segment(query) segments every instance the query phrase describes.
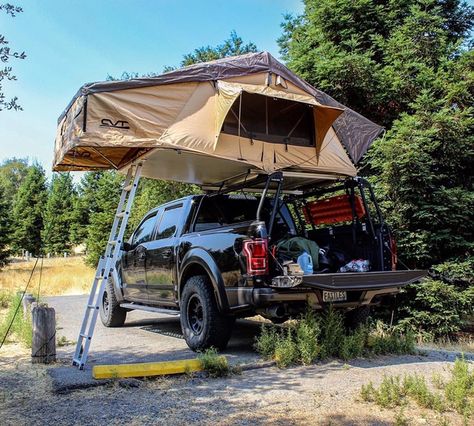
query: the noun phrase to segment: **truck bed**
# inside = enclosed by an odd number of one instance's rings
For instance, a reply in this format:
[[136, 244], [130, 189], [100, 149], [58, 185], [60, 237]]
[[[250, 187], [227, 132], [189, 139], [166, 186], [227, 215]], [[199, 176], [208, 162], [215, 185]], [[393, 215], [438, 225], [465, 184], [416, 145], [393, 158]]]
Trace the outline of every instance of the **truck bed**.
[[423, 270], [402, 270], [400, 271], [361, 272], [351, 273], [329, 273], [305, 275], [302, 282], [299, 287], [303, 287], [314, 288], [322, 290], [347, 291], [360, 290], [373, 290], [394, 287], [401, 287], [417, 281], [427, 275], [427, 271]]

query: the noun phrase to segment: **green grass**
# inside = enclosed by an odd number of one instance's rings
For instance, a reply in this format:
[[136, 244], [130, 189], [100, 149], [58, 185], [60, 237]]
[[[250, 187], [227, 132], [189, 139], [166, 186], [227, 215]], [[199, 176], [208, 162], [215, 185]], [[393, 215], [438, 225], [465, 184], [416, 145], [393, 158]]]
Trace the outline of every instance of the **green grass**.
[[438, 377], [433, 378], [432, 382], [437, 391], [432, 390], [424, 376], [414, 374], [404, 376], [403, 380], [398, 376], [385, 376], [377, 389], [371, 382], [362, 386], [360, 394], [362, 400], [375, 403], [381, 407], [391, 409], [404, 406], [410, 401], [415, 402], [418, 406], [441, 413], [450, 410], [454, 410], [463, 416], [466, 425], [474, 414], [474, 372], [467, 361], [463, 358], [458, 358], [455, 362], [448, 381], [444, 382]]
[[220, 377], [224, 377], [230, 374], [231, 370], [226, 357], [218, 354], [218, 351], [214, 348], [209, 348], [199, 354], [198, 358], [201, 362], [204, 370], [208, 373], [209, 376], [215, 378]]
[[4, 309], [8, 308], [11, 302], [13, 297], [11, 293], [4, 291], [0, 291], [0, 309]]
[[310, 309], [297, 321], [283, 328], [270, 325], [262, 325], [261, 333], [257, 338], [254, 346], [257, 352], [265, 359], [274, 359], [281, 368], [296, 364], [308, 365], [319, 359], [324, 359], [336, 357], [346, 360], [353, 359], [358, 357], [392, 353], [396, 354], [409, 353], [415, 353], [415, 341], [413, 336], [399, 334], [380, 323], [373, 326], [364, 325], [353, 331], [347, 331], [344, 326], [342, 314], [330, 308], [317, 319]]
[[[8, 307], [7, 313], [0, 326], [0, 339], [3, 339], [7, 332], [9, 325], [13, 320], [12, 326], [7, 337], [7, 342], [20, 342], [24, 344], [28, 347], [31, 347], [32, 343], [32, 327], [31, 316], [30, 314], [24, 315], [22, 306], [21, 306], [21, 296], [17, 294], [9, 296], [9, 301], [6, 303]], [[19, 306], [18, 311], [15, 317], [15, 312]]]

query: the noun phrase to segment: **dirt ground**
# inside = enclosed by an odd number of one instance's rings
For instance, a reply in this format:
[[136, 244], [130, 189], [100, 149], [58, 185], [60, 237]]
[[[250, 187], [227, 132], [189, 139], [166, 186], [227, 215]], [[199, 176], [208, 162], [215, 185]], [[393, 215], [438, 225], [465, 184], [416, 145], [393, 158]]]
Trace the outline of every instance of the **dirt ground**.
[[[387, 410], [360, 401], [359, 393], [362, 385], [372, 380], [377, 385], [385, 375], [423, 374], [429, 379], [434, 374], [447, 375], [452, 364], [452, 356], [436, 352], [415, 356], [381, 357], [368, 360], [356, 360], [347, 364], [336, 361], [321, 363], [308, 367], [298, 367], [281, 370], [275, 367], [245, 371], [227, 378], [213, 379], [202, 376], [187, 376], [142, 380], [134, 380], [124, 383], [117, 380], [106, 386], [60, 394], [53, 393], [47, 366], [29, 364], [28, 352], [16, 345], [11, 345], [0, 355], [0, 410], [3, 425], [44, 424], [130, 424], [134, 425], [151, 424], [179, 424], [258, 425], [262, 424], [369, 425], [386, 425], [397, 424], [397, 418], [404, 417], [410, 425], [464, 424], [456, 413], [450, 412], [440, 415], [413, 405], [405, 408], [401, 414], [399, 409]], [[70, 361], [65, 359], [56, 364], [62, 367]]]

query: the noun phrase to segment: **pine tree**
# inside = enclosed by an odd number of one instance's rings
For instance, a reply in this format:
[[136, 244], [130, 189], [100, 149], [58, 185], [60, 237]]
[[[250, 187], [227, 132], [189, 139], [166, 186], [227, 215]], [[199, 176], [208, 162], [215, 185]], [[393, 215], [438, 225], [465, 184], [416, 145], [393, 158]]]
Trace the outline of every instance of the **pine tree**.
[[385, 139], [376, 142], [369, 153], [364, 173], [370, 175], [389, 222], [397, 232], [400, 256], [413, 266], [424, 267], [472, 251], [472, 219], [469, 214], [472, 210], [472, 174], [473, 160], [472, 139], [473, 53], [466, 50], [474, 17], [474, 8], [459, 0], [417, 0], [413, 1], [365, 0], [306, 0], [304, 14], [296, 18], [287, 17], [283, 25], [284, 33], [279, 41], [282, 53], [291, 68], [305, 77], [313, 84], [362, 114], [385, 126], [388, 131]]
[[44, 213], [44, 228], [42, 234], [43, 248], [46, 253], [55, 254], [60, 254], [70, 251], [72, 245], [70, 235], [73, 219], [73, 205], [75, 194], [73, 182], [71, 175], [67, 174], [55, 174], [52, 179], [50, 190], [48, 196]]
[[174, 182], [142, 178], [140, 181], [137, 193], [132, 210], [129, 222], [128, 229], [129, 234], [136, 228], [147, 212], [151, 209], [167, 202], [199, 192], [198, 186]]
[[47, 194], [46, 189], [46, 182], [44, 170], [40, 165], [35, 164], [29, 167], [27, 175], [19, 187], [14, 199], [12, 218], [12, 251], [16, 253], [26, 250], [34, 255], [39, 255], [41, 251], [41, 232], [43, 228], [43, 219], [42, 214], [45, 206]]
[[0, 268], [4, 266], [8, 262], [8, 258], [10, 254], [9, 246], [10, 240], [10, 216], [9, 207], [10, 207], [4, 194], [4, 190], [0, 185]]
[[83, 197], [89, 205], [89, 223], [87, 227], [86, 248], [87, 255], [85, 260], [90, 266], [95, 266], [103, 253], [108, 239], [121, 192], [121, 185], [123, 182], [123, 176], [114, 171], [107, 171], [105, 172], [98, 172], [86, 178], [89, 185], [84, 189]]

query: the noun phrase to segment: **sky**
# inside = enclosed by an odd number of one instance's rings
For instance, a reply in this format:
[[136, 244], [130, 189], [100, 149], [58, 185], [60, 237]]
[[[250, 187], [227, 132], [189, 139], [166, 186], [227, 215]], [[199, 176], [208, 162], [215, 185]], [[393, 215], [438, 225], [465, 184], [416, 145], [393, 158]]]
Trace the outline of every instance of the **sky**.
[[183, 55], [201, 46], [222, 44], [234, 29], [245, 42], [253, 41], [260, 50], [266, 50], [278, 58], [279, 54], [276, 40], [281, 34], [280, 24], [285, 13], [301, 14], [303, 8], [301, 0], [236, 0], [232, 1], [190, 0], [36, 0], [22, 1], [10, 0], [25, 11], [14, 18], [0, 12], [0, 34], [6, 37], [12, 50], [26, 51], [26, 60], [14, 60], [10, 63], [18, 80], [4, 84], [5, 97], [18, 96], [23, 111], [17, 112], [4, 110], [0, 112], [0, 163], [11, 157], [27, 157], [42, 164], [50, 176], [57, 118], [83, 83], [105, 80], [108, 74], [119, 77], [124, 71], [142, 73], [161, 72], [165, 65], [178, 66]]

